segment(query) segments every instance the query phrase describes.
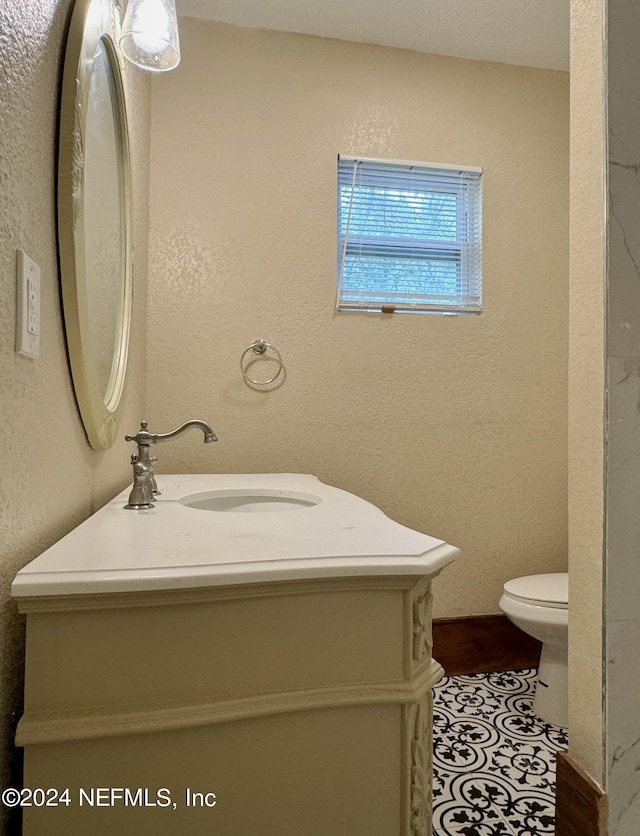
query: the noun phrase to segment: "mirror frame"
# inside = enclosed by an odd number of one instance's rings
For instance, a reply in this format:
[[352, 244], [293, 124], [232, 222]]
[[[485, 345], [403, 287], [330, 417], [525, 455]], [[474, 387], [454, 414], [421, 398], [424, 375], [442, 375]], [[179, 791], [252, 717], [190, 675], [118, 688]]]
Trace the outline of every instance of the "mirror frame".
[[[117, 46], [120, 26], [120, 11], [113, 0], [76, 0], [70, 23], [65, 55], [61, 98], [58, 167], [58, 242], [65, 329], [74, 390], [89, 443], [96, 450], [108, 449], [115, 442], [123, 408], [131, 322], [132, 290], [132, 209], [129, 140], [126, 106], [124, 60]], [[101, 390], [90, 330], [85, 252], [84, 225], [79, 222], [83, 209], [85, 182], [85, 139], [92, 60], [99, 42], [105, 47], [111, 75], [116, 144], [119, 154], [119, 192], [121, 211], [121, 240], [124, 268], [120, 277], [120, 299], [110, 378], [106, 393]]]

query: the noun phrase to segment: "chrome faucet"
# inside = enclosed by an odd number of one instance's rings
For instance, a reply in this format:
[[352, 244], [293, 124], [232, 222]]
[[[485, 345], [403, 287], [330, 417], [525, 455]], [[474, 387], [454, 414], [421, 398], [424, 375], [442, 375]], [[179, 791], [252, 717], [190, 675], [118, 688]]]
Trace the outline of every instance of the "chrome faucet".
[[150, 445], [166, 441], [176, 437], [193, 427], [201, 429], [204, 435], [204, 443], [210, 443], [218, 440], [214, 431], [206, 422], [195, 419], [186, 422], [170, 432], [164, 433], [152, 433], [147, 430], [148, 425], [147, 421], [141, 421], [140, 430], [134, 435], [126, 435], [124, 440], [136, 442], [138, 449], [137, 455], [132, 455], [131, 459], [134, 482], [128, 503], [125, 508], [134, 510], [152, 508], [155, 496], [160, 494], [154, 475], [154, 465], [157, 459], [150, 456]]

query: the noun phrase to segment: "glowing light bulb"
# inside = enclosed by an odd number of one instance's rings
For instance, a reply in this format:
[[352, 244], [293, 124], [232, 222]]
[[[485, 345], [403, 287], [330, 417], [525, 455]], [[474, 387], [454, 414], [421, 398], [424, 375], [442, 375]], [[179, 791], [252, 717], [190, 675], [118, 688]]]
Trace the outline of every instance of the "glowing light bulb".
[[170, 41], [170, 29], [169, 18], [161, 0], [143, 0], [138, 9], [136, 24], [136, 28], [132, 33], [133, 40], [138, 48], [149, 53], [157, 53], [163, 50]]
[[124, 20], [119, 43], [125, 58], [143, 69], [160, 72], [172, 69], [177, 66], [180, 60], [180, 54], [175, 0], [129, 0]]

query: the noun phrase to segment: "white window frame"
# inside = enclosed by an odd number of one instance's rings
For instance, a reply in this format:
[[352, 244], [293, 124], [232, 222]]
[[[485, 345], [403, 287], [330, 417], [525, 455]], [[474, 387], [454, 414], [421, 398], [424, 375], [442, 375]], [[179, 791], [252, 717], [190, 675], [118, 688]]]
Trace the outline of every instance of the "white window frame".
[[[337, 309], [343, 311], [396, 312], [466, 314], [480, 314], [482, 309], [482, 168], [399, 160], [368, 158], [339, 155], [337, 207], [338, 270]], [[357, 188], [359, 172], [365, 172], [370, 186], [380, 172], [379, 187], [389, 186], [395, 173], [399, 174], [395, 189], [410, 189], [418, 176], [418, 184], [431, 191], [456, 194], [457, 228], [457, 241], [429, 240], [426, 236], [415, 239], [378, 236], [358, 236], [349, 230], [354, 194]], [[346, 262], [350, 257], [385, 258], [385, 247], [390, 251], [387, 257], [403, 258], [428, 263], [430, 256], [436, 260], [438, 256], [456, 261], [458, 265], [457, 293], [447, 295], [443, 292], [417, 293], [382, 291], [372, 283], [370, 288], [344, 291], [343, 283]], [[346, 219], [341, 217], [341, 189], [351, 186], [351, 195]]]

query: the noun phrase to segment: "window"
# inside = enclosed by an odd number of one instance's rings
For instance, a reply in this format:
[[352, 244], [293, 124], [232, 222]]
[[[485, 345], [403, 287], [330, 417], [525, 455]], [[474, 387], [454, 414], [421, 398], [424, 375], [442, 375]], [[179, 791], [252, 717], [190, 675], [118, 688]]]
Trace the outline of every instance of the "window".
[[339, 156], [338, 164], [338, 310], [481, 313], [481, 169]]

